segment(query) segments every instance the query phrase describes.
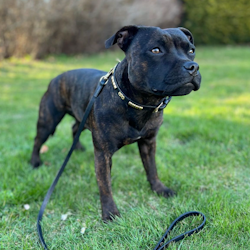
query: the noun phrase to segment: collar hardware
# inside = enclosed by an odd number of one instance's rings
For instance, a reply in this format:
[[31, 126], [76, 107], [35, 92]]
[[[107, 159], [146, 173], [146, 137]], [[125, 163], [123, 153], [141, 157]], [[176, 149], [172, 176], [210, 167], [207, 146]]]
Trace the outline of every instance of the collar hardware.
[[117, 86], [115, 82], [114, 76], [112, 75], [111, 79], [114, 89], [117, 89]]
[[160, 108], [163, 104], [163, 102], [162, 102], [158, 105], [160, 106], [157, 106], [153, 112], [156, 113], [158, 112]]
[[136, 109], [141, 110], [143, 109], [143, 107], [134, 103], [130, 101], [129, 100], [128, 105]]
[[119, 91], [118, 94], [119, 97], [123, 100], [125, 100], [125, 97], [123, 93]]

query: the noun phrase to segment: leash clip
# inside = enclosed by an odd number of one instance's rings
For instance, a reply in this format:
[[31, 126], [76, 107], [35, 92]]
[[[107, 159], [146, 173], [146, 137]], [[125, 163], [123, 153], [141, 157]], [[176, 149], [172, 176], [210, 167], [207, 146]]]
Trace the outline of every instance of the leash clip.
[[106, 82], [112, 74], [113, 74], [115, 69], [117, 65], [115, 67], [111, 68], [109, 72], [105, 75], [102, 77]]
[[105, 86], [107, 84], [108, 80], [109, 79], [111, 75], [113, 75], [116, 68], [118, 64], [114, 67], [112, 68], [111, 68], [109, 72], [100, 78], [99, 83], [101, 85]]

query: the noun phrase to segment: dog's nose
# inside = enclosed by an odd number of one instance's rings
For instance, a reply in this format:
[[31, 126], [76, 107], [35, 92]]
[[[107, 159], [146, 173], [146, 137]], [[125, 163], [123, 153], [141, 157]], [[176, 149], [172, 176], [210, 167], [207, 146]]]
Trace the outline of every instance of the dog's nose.
[[187, 62], [184, 64], [184, 68], [188, 71], [190, 75], [194, 76], [196, 75], [198, 70], [199, 70], [199, 65], [196, 63], [192, 61], [191, 62]]

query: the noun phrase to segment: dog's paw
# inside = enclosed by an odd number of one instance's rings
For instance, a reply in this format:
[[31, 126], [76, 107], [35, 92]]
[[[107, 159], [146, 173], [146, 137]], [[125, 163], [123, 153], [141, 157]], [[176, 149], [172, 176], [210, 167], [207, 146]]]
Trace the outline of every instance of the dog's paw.
[[117, 208], [115, 203], [111, 200], [111, 201], [102, 207], [102, 218], [105, 223], [115, 220], [116, 217], [119, 216], [120, 216], [120, 214]]
[[102, 219], [104, 223], [106, 223], [114, 221], [117, 216], [120, 217], [120, 215], [119, 211], [115, 211], [117, 212], [111, 212], [113, 213], [110, 212], [105, 215], [102, 216]]
[[171, 197], [176, 195], [176, 192], [169, 188], [168, 188], [163, 184], [159, 181], [156, 182], [156, 184], [155, 182], [153, 186], [152, 184], [152, 190], [157, 193], [157, 194], [166, 198]]
[[30, 164], [34, 167], [32, 168], [37, 168], [43, 164], [43, 162], [38, 158], [32, 157], [30, 161]]
[[164, 187], [166, 188], [158, 192], [157, 193], [157, 194], [162, 196], [166, 198], [172, 197], [176, 195], [176, 192], [171, 189], [170, 189], [166, 187]]

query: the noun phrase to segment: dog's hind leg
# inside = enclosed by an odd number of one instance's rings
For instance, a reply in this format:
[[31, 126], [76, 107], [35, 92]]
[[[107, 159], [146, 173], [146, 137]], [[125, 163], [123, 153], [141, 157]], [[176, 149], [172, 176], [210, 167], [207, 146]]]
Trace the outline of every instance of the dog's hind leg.
[[[78, 128], [80, 124], [76, 119], [76, 122], [75, 123], [72, 127], [72, 131], [73, 139], [74, 139], [76, 134], [78, 130]], [[78, 141], [75, 147], [76, 150], [79, 150], [84, 151], [85, 150], [84, 146], [80, 143], [79, 138]]]
[[39, 167], [42, 163], [41, 159], [40, 158], [40, 151], [41, 147], [46, 140], [47, 140], [50, 135], [53, 135], [59, 122], [61, 121], [65, 114], [65, 113], [64, 109], [60, 110], [56, 107], [54, 102], [52, 98], [49, 94], [50, 93], [46, 92], [42, 99], [40, 104], [39, 115], [37, 123], [37, 133], [35, 138], [33, 150], [30, 162], [33, 167], [35, 168]]

